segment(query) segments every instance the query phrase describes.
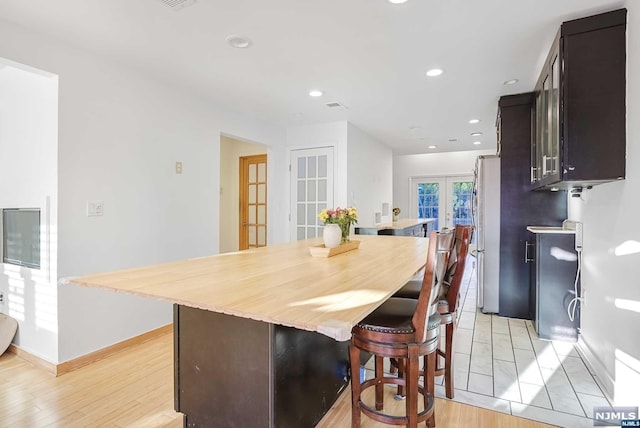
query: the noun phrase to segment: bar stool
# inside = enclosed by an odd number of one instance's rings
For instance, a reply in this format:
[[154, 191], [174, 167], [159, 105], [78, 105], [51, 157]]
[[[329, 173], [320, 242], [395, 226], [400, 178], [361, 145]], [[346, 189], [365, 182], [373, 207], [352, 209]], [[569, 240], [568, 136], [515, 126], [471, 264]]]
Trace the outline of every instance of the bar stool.
[[[438, 335], [440, 328], [440, 316], [432, 303], [438, 293], [439, 283], [435, 282], [436, 277], [442, 278], [448, 262], [449, 252], [445, 251], [438, 252], [437, 248], [446, 240], [453, 241], [451, 236], [439, 236], [433, 231], [429, 237], [429, 244], [424, 277], [418, 299], [392, 298], [388, 300], [352, 329], [352, 339], [349, 347], [351, 371], [352, 411], [352, 428], [360, 427], [361, 413], [380, 422], [414, 428], [420, 422], [427, 421], [427, 426], [435, 427], [433, 388], [436, 351], [438, 346]], [[395, 416], [384, 412], [383, 391], [384, 384], [393, 384], [406, 388], [406, 411], [404, 416]], [[375, 377], [361, 384], [359, 367], [361, 350], [374, 354], [375, 368]], [[400, 371], [398, 377], [384, 376], [382, 364], [384, 357], [399, 360]], [[375, 409], [362, 401], [361, 392], [370, 387], [375, 387]], [[422, 394], [424, 401], [424, 409], [418, 413], [418, 394]], [[419, 372], [419, 358], [424, 357], [424, 372]], [[418, 383], [421, 374], [425, 379], [425, 387], [420, 387]], [[442, 270], [441, 276], [435, 274]]]
[[[438, 366], [435, 370], [435, 376], [444, 375], [446, 395], [451, 400], [454, 396], [453, 365], [453, 336], [456, 329], [459, 315], [459, 295], [467, 257], [469, 244], [472, 238], [473, 226], [455, 225], [455, 251], [450, 255], [447, 270], [444, 276], [444, 282], [446, 286], [442, 288], [438, 301], [438, 309], [441, 319], [441, 324], [445, 325], [445, 349], [439, 348], [437, 352], [440, 357], [444, 358], [444, 366]], [[395, 294], [393, 298], [418, 298], [422, 284], [418, 281], [411, 281]]]

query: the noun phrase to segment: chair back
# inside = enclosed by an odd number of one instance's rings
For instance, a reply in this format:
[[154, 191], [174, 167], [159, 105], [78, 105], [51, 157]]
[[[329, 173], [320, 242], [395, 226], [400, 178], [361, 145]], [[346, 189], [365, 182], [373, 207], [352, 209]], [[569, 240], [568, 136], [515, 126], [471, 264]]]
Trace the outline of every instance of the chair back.
[[453, 248], [454, 236], [452, 232], [437, 233], [433, 230], [429, 236], [429, 245], [428, 249], [424, 275], [416, 309], [413, 315], [412, 324], [415, 330], [416, 337], [416, 341], [420, 343], [425, 341], [427, 337], [427, 325], [429, 316], [434, 313], [433, 302], [437, 299], [438, 293], [446, 271], [449, 257]]
[[472, 238], [473, 230], [473, 226], [467, 225], [455, 225], [455, 264], [452, 268], [454, 269], [452, 277], [450, 277], [450, 285], [446, 295], [446, 299], [449, 307], [449, 312], [455, 312], [457, 308], [462, 280], [464, 273], [466, 261], [468, 253], [469, 244]]

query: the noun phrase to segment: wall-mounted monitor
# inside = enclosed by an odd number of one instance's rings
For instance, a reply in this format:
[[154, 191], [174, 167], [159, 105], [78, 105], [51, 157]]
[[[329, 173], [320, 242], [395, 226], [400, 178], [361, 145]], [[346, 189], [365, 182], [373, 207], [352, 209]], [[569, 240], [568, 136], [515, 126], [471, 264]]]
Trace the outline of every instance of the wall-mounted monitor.
[[40, 217], [40, 209], [2, 209], [2, 227], [1, 231], [2, 239], [2, 262], [36, 269], [40, 269], [40, 232], [41, 228]]

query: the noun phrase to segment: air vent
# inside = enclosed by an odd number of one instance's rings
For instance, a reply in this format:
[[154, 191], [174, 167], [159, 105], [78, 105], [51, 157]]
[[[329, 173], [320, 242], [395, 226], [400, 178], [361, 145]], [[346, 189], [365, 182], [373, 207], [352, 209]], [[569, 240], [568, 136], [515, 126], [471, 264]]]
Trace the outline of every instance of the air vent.
[[339, 110], [346, 110], [346, 106], [343, 105], [338, 102], [331, 102], [324, 104], [328, 107], [332, 109]]
[[158, 0], [159, 2], [172, 9], [175, 11], [177, 11], [189, 6], [195, 4], [196, 0]]

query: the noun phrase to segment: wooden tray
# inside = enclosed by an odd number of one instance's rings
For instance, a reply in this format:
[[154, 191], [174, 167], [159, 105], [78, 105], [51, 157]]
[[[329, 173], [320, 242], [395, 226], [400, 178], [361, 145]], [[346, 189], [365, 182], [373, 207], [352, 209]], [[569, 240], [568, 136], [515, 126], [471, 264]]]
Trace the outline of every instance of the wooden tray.
[[309, 251], [312, 257], [330, 257], [346, 252], [357, 249], [360, 245], [360, 241], [354, 240], [350, 241], [333, 248], [325, 248], [324, 244], [316, 246], [309, 247]]

